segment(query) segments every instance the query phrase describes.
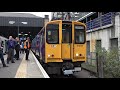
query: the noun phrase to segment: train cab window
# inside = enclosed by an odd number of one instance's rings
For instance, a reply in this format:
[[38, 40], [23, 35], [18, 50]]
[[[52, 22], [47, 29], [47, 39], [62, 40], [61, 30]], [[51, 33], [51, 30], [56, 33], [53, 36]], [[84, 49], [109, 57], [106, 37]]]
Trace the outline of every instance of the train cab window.
[[48, 44], [58, 44], [59, 42], [59, 25], [57, 24], [48, 24], [46, 28], [46, 40]]
[[72, 25], [70, 24], [62, 24], [62, 43], [72, 43]]
[[75, 26], [75, 43], [77, 44], [81, 44], [85, 43], [85, 27], [84, 26], [76, 25]]

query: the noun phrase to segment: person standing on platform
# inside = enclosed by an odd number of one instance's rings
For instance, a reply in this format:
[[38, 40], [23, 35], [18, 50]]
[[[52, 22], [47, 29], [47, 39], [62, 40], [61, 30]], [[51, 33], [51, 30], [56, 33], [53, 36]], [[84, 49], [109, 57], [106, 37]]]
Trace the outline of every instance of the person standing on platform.
[[5, 63], [3, 53], [2, 41], [0, 37], [0, 58], [3, 65], [3, 67], [8, 67]]
[[20, 46], [20, 42], [18, 37], [16, 37], [16, 43], [15, 47], [16, 53], [15, 58], [16, 56], [16, 60], [19, 60], [19, 56]]
[[15, 45], [16, 44], [14, 38], [13, 40], [12, 36], [9, 36], [9, 40], [7, 42], [8, 47], [8, 51], [7, 64], [9, 64], [10, 59], [12, 63], [15, 63], [13, 57], [14, 57], [14, 53]]
[[24, 47], [26, 55], [26, 60], [28, 60], [29, 53], [30, 49], [30, 40], [28, 36], [27, 39], [24, 43]]
[[22, 40], [20, 47], [21, 47], [21, 51], [23, 55], [24, 53], [24, 42]]

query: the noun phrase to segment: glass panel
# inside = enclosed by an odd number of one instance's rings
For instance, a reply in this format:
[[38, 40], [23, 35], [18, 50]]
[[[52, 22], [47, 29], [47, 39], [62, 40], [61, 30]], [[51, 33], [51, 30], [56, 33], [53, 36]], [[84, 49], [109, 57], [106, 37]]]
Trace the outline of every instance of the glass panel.
[[84, 26], [80, 26], [76, 25], [75, 28], [75, 43], [85, 43], [85, 27]]
[[47, 38], [47, 43], [52, 44], [58, 44], [59, 42], [59, 33], [58, 35], [59, 31], [59, 25], [57, 24], [49, 24], [46, 29], [46, 33], [47, 37], [46, 40]]
[[62, 27], [62, 43], [72, 43], [72, 25], [70, 24], [63, 24]]

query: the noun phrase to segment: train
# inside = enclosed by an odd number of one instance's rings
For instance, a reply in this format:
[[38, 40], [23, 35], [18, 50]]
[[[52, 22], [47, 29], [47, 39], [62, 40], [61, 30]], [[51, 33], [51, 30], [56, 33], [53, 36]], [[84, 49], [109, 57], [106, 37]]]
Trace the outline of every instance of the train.
[[0, 35], [1, 41], [1, 45], [3, 48], [3, 54], [5, 55], [7, 52], [7, 46], [6, 42], [8, 41], [8, 38], [1, 36]]
[[73, 72], [78, 72], [82, 70], [81, 68], [81, 64], [85, 62], [86, 62], [86, 26], [84, 23], [76, 21], [72, 21], [58, 20], [52, 20], [54, 21], [49, 21], [40, 31], [35, 37], [32, 41], [31, 48], [34, 53], [38, 56], [39, 56], [39, 60], [42, 64], [48, 74], [60, 74], [69, 75], [75, 73]]

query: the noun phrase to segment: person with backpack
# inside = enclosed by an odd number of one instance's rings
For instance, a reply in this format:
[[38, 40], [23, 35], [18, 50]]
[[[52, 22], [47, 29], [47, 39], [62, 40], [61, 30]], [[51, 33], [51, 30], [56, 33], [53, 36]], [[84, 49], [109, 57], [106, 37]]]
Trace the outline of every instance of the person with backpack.
[[22, 53], [23, 55], [24, 53], [24, 42], [21, 42], [20, 48]]
[[8, 47], [8, 51], [7, 64], [9, 64], [10, 59], [11, 61], [11, 63], [15, 63], [13, 57], [14, 57], [14, 53], [15, 45], [16, 45], [15, 40], [11, 37], [13, 36], [9, 36], [9, 40], [7, 42]]

